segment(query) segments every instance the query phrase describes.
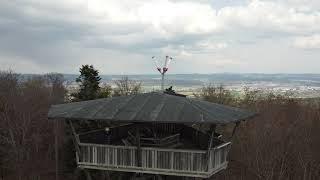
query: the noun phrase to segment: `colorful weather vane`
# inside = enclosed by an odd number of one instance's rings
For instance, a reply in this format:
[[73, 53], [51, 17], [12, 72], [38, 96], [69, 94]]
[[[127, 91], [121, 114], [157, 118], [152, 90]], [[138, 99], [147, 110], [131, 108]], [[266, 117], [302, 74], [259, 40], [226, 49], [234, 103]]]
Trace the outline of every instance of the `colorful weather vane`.
[[152, 57], [152, 58], [155, 62], [157, 70], [159, 71], [162, 77], [161, 85], [161, 89], [163, 92], [164, 88], [164, 76], [167, 71], [168, 71], [170, 62], [174, 59], [173, 58], [167, 55], [165, 58], [165, 61], [163, 67], [161, 67], [159, 60], [155, 58], [155, 56]]

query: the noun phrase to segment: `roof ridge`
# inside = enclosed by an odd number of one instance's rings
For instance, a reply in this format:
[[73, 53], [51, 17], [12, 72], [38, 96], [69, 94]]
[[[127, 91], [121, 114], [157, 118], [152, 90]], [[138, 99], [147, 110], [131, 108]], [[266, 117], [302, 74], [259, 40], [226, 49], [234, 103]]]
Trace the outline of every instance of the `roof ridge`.
[[[104, 108], [107, 104], [103, 104], [102, 102], [102, 104], [98, 109], [97, 107], [96, 113], [95, 111], [92, 115], [93, 118], [94, 116], [95, 118], [96, 114], [98, 114], [100, 110]], [[112, 101], [112, 98], [106, 98], [106, 101], [102, 101], [104, 102], [108, 102]]]
[[196, 100], [200, 103], [206, 103], [215, 104], [215, 108], [221, 111], [222, 112], [231, 114], [237, 116], [242, 116], [238, 114], [239, 113], [234, 112], [230, 111], [232, 112], [228, 112], [227, 109], [232, 109], [238, 112], [239, 112], [243, 113], [237, 109], [234, 108], [234, 107], [222, 104], [210, 102], [208, 101], [206, 101]]
[[166, 101], [168, 97], [167, 96], [163, 96], [163, 98], [162, 98], [160, 103], [156, 106], [152, 112], [150, 112], [150, 117], [152, 120], [153, 121], [157, 121], [159, 115], [161, 111], [162, 111], [165, 104], [165, 100]]
[[132, 115], [131, 114], [132, 118], [130, 119], [135, 119], [139, 113], [140, 113], [143, 108], [147, 103], [151, 97], [152, 96], [147, 96], [145, 99], [145, 100], [141, 106], [140, 106], [139, 110]]
[[[112, 117], [110, 118], [114, 118], [120, 111], [122, 109], [135, 97], [133, 94], [132, 96], [128, 96], [127, 97], [126, 101], [121, 103], [119, 107], [118, 106], [116, 110], [113, 114], [112, 112]], [[122, 97], [126, 97], [126, 96], [124, 96]]]
[[[193, 107], [199, 110], [204, 112], [205, 113], [210, 117], [212, 118], [212, 115], [206, 110], [198, 106], [192, 102], [189, 98], [185, 98], [186, 100], [185, 101], [191, 105]], [[199, 121], [203, 121], [203, 116], [202, 119]], [[198, 122], [196, 121], [194, 122], [192, 123], [194, 123]]]

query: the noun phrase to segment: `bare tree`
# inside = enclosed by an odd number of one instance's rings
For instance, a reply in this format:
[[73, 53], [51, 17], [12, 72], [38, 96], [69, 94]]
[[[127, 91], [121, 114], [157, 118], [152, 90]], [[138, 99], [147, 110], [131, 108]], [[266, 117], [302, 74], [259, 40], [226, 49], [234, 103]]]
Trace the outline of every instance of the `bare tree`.
[[235, 136], [229, 158], [229, 166], [227, 170], [220, 174], [215, 175], [212, 179], [275, 179], [279, 180], [284, 179], [318, 179], [320, 172], [320, 154], [315, 152], [320, 151], [320, 140], [319, 132], [320, 124], [319, 107], [309, 103], [309, 101], [304, 101], [293, 99], [286, 95], [276, 95], [270, 93], [264, 96], [259, 93], [247, 91], [245, 94], [246, 97], [239, 100], [238, 106], [245, 107], [249, 107], [260, 114], [253, 119], [241, 123]]
[[122, 79], [115, 81], [116, 87], [114, 90], [114, 96], [122, 96], [126, 95], [137, 94], [141, 92], [141, 83], [133, 80], [131, 80], [126, 76], [124, 77], [122, 77]]
[[207, 86], [202, 87], [200, 93], [194, 93], [194, 96], [201, 99], [212, 102], [229, 105], [235, 104], [237, 101], [236, 97], [232, 95], [231, 91], [226, 89], [225, 89], [223, 85], [216, 86], [212, 84], [210, 84]]
[[[0, 84], [5, 85], [0, 87], [0, 146], [1, 166], [2, 172], [10, 179], [15, 179], [38, 178], [53, 171], [54, 158], [53, 157], [53, 124], [47, 118], [48, 109], [52, 103], [59, 103], [63, 101], [65, 91], [62, 82], [60, 75], [42, 76], [32, 77], [22, 81], [19, 80], [19, 76], [11, 72], [2, 72], [0, 75]], [[10, 88], [9, 92], [5, 87]]]
[[107, 86], [100, 87], [99, 93], [98, 94], [98, 98], [106, 98], [111, 97], [112, 93], [112, 87], [109, 85], [105, 85]]

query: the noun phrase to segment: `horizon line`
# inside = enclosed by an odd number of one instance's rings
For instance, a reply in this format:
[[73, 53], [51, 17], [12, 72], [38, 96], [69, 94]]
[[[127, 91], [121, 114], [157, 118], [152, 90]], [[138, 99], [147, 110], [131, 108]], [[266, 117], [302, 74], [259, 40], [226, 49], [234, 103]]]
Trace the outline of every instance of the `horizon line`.
[[[320, 73], [266, 73], [248, 72], [219, 72], [215, 73], [169, 73], [165, 75], [207, 75], [224, 74], [252, 74], [271, 75], [320, 75]], [[158, 73], [146, 73], [144, 74], [98, 74], [101, 76], [128, 76], [145, 75], [161, 75]], [[58, 74], [67, 75], [77, 75], [81, 73], [67, 73], [53, 72], [49, 72], [47, 73], [17, 73], [15, 74], [30, 75], [42, 75], [54, 73]]]

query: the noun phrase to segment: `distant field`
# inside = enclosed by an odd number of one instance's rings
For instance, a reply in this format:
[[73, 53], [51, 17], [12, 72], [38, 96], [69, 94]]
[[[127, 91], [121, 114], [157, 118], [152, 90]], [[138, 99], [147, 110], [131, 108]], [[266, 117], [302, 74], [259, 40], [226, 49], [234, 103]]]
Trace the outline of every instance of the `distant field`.
[[[267, 92], [272, 92], [282, 94], [289, 92], [293, 93], [294, 97], [301, 98], [309, 98], [320, 97], [320, 74], [267, 74], [245, 73], [238, 74], [232, 73], [218, 73], [214, 74], [168, 74], [165, 78], [165, 87], [173, 86], [176, 91], [189, 95], [199, 91], [201, 87], [209, 85], [209, 84], [218, 86], [221, 85], [230, 90], [237, 95], [241, 95], [244, 87], [247, 87], [252, 90], [261, 90]], [[148, 92], [158, 90], [160, 89], [160, 75], [156, 74], [146, 75], [127, 75], [129, 79], [141, 82], [144, 92]], [[75, 91], [77, 88], [77, 84], [75, 81], [78, 75], [74, 74], [64, 74], [65, 82], [65, 86], [71, 91]], [[121, 79], [124, 75], [101, 75], [102, 86], [109, 84], [108, 85], [114, 86], [114, 81]], [[35, 75], [26, 74], [21, 76], [24, 79]]]

